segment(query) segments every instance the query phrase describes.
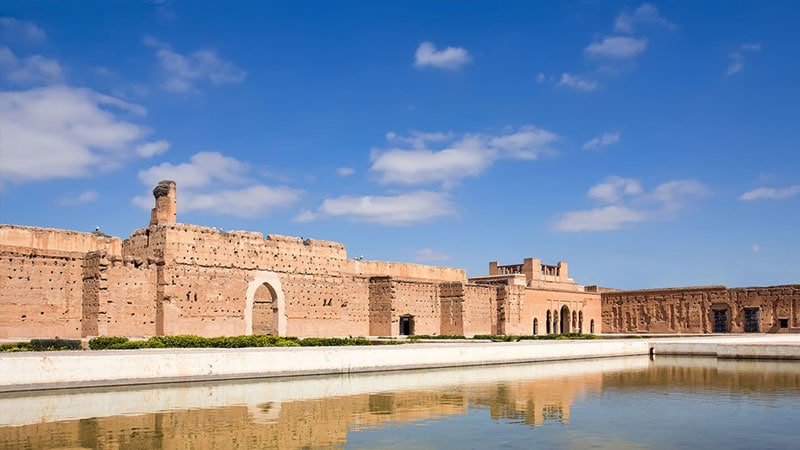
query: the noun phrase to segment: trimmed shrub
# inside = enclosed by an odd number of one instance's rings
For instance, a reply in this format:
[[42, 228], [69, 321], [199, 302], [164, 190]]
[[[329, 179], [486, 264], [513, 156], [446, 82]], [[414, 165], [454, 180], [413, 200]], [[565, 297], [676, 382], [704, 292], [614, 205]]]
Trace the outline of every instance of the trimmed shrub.
[[30, 344], [34, 351], [63, 350], [81, 350], [81, 340], [57, 339], [31, 339]]
[[303, 339], [299, 341], [300, 346], [348, 346], [371, 345], [371, 342], [365, 338], [361, 337], [352, 338], [312, 338]]
[[420, 339], [441, 340], [448, 340], [467, 339], [462, 335], [413, 335], [408, 337], [411, 339]]
[[21, 343], [7, 344], [0, 345], [0, 352], [17, 352], [34, 351], [34, 349], [29, 342], [19, 342]]
[[129, 339], [125, 337], [111, 336], [101, 336], [91, 339], [89, 342], [89, 348], [93, 350], [98, 350], [116, 348], [115, 346], [120, 345], [124, 343], [129, 341]]

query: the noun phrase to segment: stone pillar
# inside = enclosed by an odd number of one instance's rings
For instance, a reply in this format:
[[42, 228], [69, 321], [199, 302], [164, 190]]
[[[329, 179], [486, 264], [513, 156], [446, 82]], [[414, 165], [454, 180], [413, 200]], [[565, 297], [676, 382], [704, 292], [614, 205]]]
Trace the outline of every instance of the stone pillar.
[[155, 198], [155, 206], [151, 212], [150, 226], [154, 225], [176, 223], [177, 212], [176, 185], [175, 181], [165, 180], [160, 182], [153, 190], [153, 194]]
[[497, 261], [493, 261], [489, 263], [489, 275], [499, 275], [498, 263]]
[[559, 261], [557, 265], [558, 267], [558, 280], [561, 282], [567, 282], [568, 280], [568, 266], [567, 262], [561, 261]]

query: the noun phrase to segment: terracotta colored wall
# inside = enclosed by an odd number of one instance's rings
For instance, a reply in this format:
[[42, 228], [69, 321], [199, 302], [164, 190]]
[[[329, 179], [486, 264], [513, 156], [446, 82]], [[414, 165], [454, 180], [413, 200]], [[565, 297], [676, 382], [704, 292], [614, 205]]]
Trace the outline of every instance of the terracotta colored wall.
[[[713, 333], [714, 310], [727, 310], [727, 328], [729, 332], [744, 332], [744, 308], [759, 308], [759, 332], [779, 332], [800, 327], [800, 285], [739, 288], [728, 289], [723, 286], [606, 292], [602, 294], [603, 331], [609, 333]], [[781, 330], [779, 326], [779, 318], [788, 319], [788, 328]]]
[[463, 325], [463, 334], [469, 337], [479, 334], [497, 334], [497, 288], [493, 286], [477, 285], [468, 284], [464, 288]]
[[0, 337], [60, 338], [76, 338], [81, 336], [81, 320], [83, 281], [82, 254], [56, 250], [44, 250], [0, 245]]
[[547, 311], [551, 312], [551, 334], [557, 330], [553, 325], [552, 320], [557, 311], [559, 318], [557, 325], [558, 332], [563, 332], [560, 321], [564, 305], [568, 308], [571, 317], [575, 311], [575, 323], [570, 316], [569, 332], [576, 332], [591, 333], [591, 322], [594, 321], [596, 334], [600, 332], [601, 314], [601, 304], [600, 294], [591, 292], [582, 292], [550, 290], [526, 289], [521, 329], [525, 330], [525, 334], [531, 334], [533, 330], [533, 320], [537, 319], [537, 334], [543, 335], [547, 333]]

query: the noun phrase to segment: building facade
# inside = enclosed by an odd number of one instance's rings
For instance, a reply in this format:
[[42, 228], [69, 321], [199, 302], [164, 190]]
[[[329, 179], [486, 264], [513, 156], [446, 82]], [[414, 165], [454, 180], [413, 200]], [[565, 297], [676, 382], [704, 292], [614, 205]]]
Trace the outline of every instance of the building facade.
[[464, 269], [348, 258], [341, 243], [240, 231], [225, 231], [177, 222], [176, 183], [164, 180], [154, 190], [155, 203], [148, 226], [133, 232], [126, 240], [101, 234], [0, 224], [0, 338], [71, 338], [101, 336], [139, 336], [193, 334], [204, 336], [266, 334], [286, 336], [360, 336], [513, 334], [518, 335], [562, 333], [647, 333], [776, 332], [793, 330], [799, 327], [800, 286], [729, 289], [720, 286], [646, 291], [619, 291], [579, 285], [569, 278], [567, 262], [549, 266], [532, 257], [513, 265], [489, 264], [489, 275], [467, 278]]

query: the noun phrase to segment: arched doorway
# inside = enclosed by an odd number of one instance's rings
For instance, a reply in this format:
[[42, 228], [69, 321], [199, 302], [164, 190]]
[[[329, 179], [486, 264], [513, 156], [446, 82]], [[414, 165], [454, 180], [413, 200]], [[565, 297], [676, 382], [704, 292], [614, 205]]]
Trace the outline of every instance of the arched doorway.
[[538, 333], [538, 319], [536, 318], [534, 318], [533, 323], [533, 335], [537, 335]]
[[565, 304], [561, 309], [561, 333], [569, 333], [571, 329], [570, 325], [570, 320], [571, 318], [569, 309]]
[[547, 310], [546, 315], [546, 334], [551, 334], [551, 311], [549, 310]]
[[278, 335], [278, 318], [277, 295], [273, 287], [268, 283], [262, 283], [256, 290], [253, 297], [252, 322], [252, 333], [258, 335]]
[[583, 315], [582, 311], [579, 311], [578, 316], [578, 332], [581, 333], [583, 332]]
[[590, 333], [593, 334], [595, 333], [595, 328], [594, 321], [592, 318], [590, 321]]

